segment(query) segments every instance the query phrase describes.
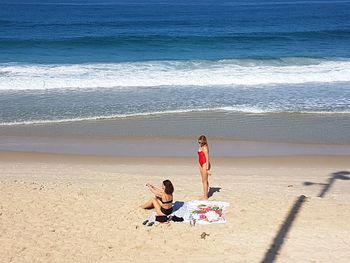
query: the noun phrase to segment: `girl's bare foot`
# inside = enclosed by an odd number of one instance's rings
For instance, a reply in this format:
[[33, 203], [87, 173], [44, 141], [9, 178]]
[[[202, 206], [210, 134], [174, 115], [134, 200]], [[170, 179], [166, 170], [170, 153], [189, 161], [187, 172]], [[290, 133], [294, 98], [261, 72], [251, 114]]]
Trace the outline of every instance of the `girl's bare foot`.
[[200, 200], [208, 200], [208, 197], [206, 196], [201, 196]]

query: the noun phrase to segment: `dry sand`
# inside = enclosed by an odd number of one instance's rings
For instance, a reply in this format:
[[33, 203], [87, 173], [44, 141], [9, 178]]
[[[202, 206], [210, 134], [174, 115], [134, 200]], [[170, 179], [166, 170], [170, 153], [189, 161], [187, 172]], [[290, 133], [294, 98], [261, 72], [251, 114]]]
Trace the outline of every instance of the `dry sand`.
[[[157, 185], [165, 178], [172, 180], [175, 186], [174, 200], [179, 201], [195, 200], [201, 193], [201, 185], [196, 160], [189, 158], [131, 158], [1, 152], [0, 157], [0, 262], [75, 262], [262, 262], [265, 257], [267, 262], [350, 262], [350, 179], [350, 156], [251, 157], [243, 158], [212, 158], [213, 174], [210, 178], [210, 186], [221, 189], [209, 199], [229, 202], [231, 206], [226, 216], [227, 223], [223, 225], [191, 226], [187, 224], [172, 224], [146, 227], [141, 224], [152, 212], [139, 209], [138, 205], [150, 198], [151, 194], [144, 185], [148, 182]], [[301, 195], [307, 196], [304, 202], [292, 209]], [[211, 235], [201, 240], [202, 231]], [[269, 250], [274, 242], [277, 251]]]

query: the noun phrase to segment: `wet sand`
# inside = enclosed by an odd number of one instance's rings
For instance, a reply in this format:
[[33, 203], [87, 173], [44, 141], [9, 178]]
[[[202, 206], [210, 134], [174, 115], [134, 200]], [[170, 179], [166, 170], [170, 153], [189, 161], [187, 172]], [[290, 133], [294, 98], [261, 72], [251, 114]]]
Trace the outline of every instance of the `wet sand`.
[[183, 138], [195, 140], [201, 134], [205, 134], [211, 139], [220, 139], [240, 141], [249, 141], [272, 142], [304, 144], [323, 144], [350, 145], [350, 139], [348, 135], [350, 130], [350, 123], [348, 114], [313, 114], [291, 113], [262, 113], [260, 114], [218, 111], [210, 111], [206, 112], [196, 112], [169, 114], [159, 114], [121, 118], [57, 123], [51, 122], [40, 124], [18, 125], [0, 125], [0, 136], [7, 136], [62, 137], [84, 137], [101, 138], [130, 137]]
[[[0, 136], [0, 151], [15, 151], [32, 152], [87, 155], [142, 157], [195, 157], [198, 145], [196, 138], [166, 137], [147, 137], [119, 136], [107, 137], [83, 136]], [[298, 143], [250, 141], [219, 139], [214, 139], [210, 138], [210, 150], [211, 156], [218, 157], [280, 156], [303, 155], [350, 155], [350, 145]]]

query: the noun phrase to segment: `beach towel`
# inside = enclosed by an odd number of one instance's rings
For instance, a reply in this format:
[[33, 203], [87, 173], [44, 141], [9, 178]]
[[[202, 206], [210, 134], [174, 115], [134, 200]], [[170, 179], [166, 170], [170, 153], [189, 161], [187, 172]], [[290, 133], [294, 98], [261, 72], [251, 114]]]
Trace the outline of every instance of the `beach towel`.
[[171, 215], [184, 218], [184, 222], [195, 224], [205, 224], [222, 223], [226, 223], [225, 214], [230, 204], [226, 202], [214, 201], [204, 201], [194, 200], [192, 201], [186, 202], [178, 209]]
[[[174, 212], [170, 215], [166, 217], [169, 221], [190, 223], [191, 225], [202, 224], [200, 225], [219, 223], [226, 223], [225, 214], [230, 204], [226, 202], [214, 201], [204, 201], [194, 200], [187, 202], [176, 202], [174, 205]], [[157, 218], [155, 211], [151, 215], [147, 220], [147, 224], [152, 223], [151, 225], [156, 224], [160, 221], [155, 219]]]

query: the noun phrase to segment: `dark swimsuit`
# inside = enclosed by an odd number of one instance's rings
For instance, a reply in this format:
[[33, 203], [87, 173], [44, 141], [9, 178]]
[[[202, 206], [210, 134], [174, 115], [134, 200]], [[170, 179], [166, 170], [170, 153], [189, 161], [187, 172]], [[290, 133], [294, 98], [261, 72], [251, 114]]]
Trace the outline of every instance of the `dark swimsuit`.
[[[162, 207], [161, 208], [161, 212], [166, 215], [170, 215], [173, 211], [173, 207], [169, 208], [170, 209], [166, 209]], [[163, 202], [161, 198], [158, 199], [163, 203], [161, 204], [170, 204], [174, 201], [172, 200], [166, 202]]]

